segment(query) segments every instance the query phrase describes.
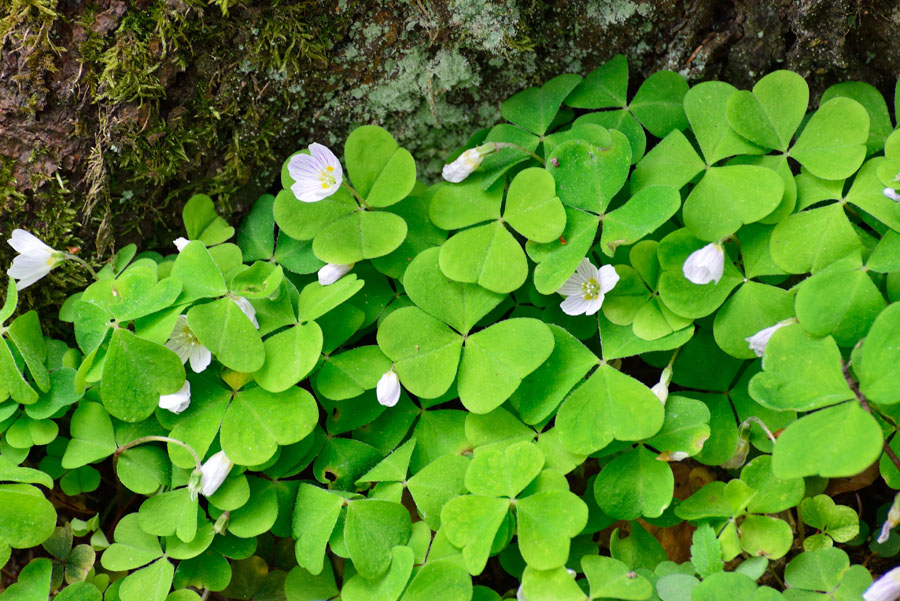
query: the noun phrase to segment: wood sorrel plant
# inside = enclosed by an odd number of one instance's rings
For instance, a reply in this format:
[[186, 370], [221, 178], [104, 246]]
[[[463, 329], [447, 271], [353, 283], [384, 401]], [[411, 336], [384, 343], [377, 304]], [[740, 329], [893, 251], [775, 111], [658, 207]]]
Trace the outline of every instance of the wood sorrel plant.
[[[516, 596], [529, 601], [863, 599], [897, 599], [895, 572], [872, 585], [900, 548], [900, 505], [888, 489], [900, 489], [900, 411], [900, 142], [881, 94], [865, 83], [832, 85], [812, 110], [805, 80], [787, 70], [768, 74], [747, 92], [718, 81], [690, 86], [675, 72], [655, 73], [629, 99], [627, 62], [619, 56], [586, 77], [563, 75], [504, 102], [503, 123], [476, 133], [434, 186], [417, 181], [414, 158], [380, 127], [360, 126], [346, 140], [342, 160], [316, 143], [285, 161], [280, 193], [261, 197], [235, 234], [206, 196], [194, 196], [183, 209], [186, 234], [166, 255], [125, 247], [96, 274], [96, 282], [64, 303], [58, 319], [73, 323], [76, 347], [44, 337], [35, 312], [15, 316], [18, 289], [11, 281], [0, 317], [0, 559], [17, 578], [0, 600], [185, 601], [208, 598], [370, 601], [489, 601]], [[31, 286], [61, 261], [73, 259], [20, 232], [11, 237], [22, 255], [9, 274]]]

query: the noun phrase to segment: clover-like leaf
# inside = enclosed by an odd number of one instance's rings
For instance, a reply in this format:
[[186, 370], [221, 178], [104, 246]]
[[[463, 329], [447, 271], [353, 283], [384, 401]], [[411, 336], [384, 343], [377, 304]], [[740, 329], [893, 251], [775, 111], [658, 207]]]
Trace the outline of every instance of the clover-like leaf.
[[510, 184], [507, 194], [504, 218], [515, 230], [530, 240], [541, 243], [551, 242], [561, 235], [565, 225], [565, 212], [562, 204], [556, 194], [556, 184], [552, 175], [546, 170], [538, 168], [529, 168], [518, 173]]
[[869, 118], [865, 109], [857, 102], [849, 98], [837, 97], [821, 104], [819, 108], [813, 115], [790, 151], [790, 155], [816, 176], [828, 180], [844, 179], [855, 173], [866, 157], [866, 144], [869, 133]]
[[265, 351], [257, 329], [233, 299], [227, 297], [208, 303], [192, 307], [187, 314], [188, 321], [193, 332], [201, 343], [209, 349], [215, 358], [228, 368], [245, 373], [251, 373], [261, 368], [265, 359]]
[[387, 571], [391, 563], [392, 548], [397, 545], [402, 545], [408, 542], [411, 532], [411, 519], [408, 511], [401, 504], [375, 499], [362, 499], [351, 502], [348, 506], [344, 529], [344, 538], [351, 559], [359, 574], [369, 579], [378, 578]]
[[635, 573], [624, 563], [614, 558], [594, 555], [587, 555], [581, 558], [581, 567], [590, 585], [590, 599], [607, 598], [613, 598], [638, 601], [649, 598], [653, 591], [653, 587], [647, 579], [640, 575]]
[[639, 517], [658, 517], [671, 504], [674, 485], [674, 478], [671, 470], [666, 462], [658, 461], [653, 453], [640, 446], [618, 457], [603, 468], [594, 483], [594, 495], [599, 506], [605, 514], [618, 519], [635, 519]]
[[448, 240], [441, 248], [439, 259], [441, 271], [452, 280], [467, 283], [475, 283], [489, 290], [499, 293], [507, 293], [517, 289], [524, 283], [528, 273], [527, 259], [520, 245], [502, 223], [498, 221], [459, 232]]
[[554, 177], [557, 182], [565, 182], [557, 188], [557, 194], [564, 205], [596, 213], [603, 213], [615, 194], [622, 188], [626, 181], [631, 163], [631, 146], [627, 138], [620, 132], [613, 130], [611, 134], [612, 144], [607, 148], [601, 148], [582, 140], [573, 140], [559, 144], [548, 159], [547, 169]]
[[568, 491], [558, 490], [541, 492], [517, 501], [516, 506], [519, 550], [528, 565], [537, 569], [546, 570], [564, 566], [569, 557], [571, 539], [578, 535], [587, 524], [588, 516], [588, 507], [578, 496]]
[[535, 319], [517, 318], [502, 321], [472, 335], [467, 338], [459, 367], [459, 397], [465, 408], [476, 413], [488, 413], [500, 405], [513, 394], [525, 377], [539, 367], [552, 353], [554, 342], [553, 334], [545, 324]]
[[317, 234], [313, 242], [313, 250], [316, 256], [323, 261], [336, 264], [349, 264], [386, 255], [395, 250], [404, 240], [408, 230], [406, 222], [399, 216], [387, 211], [356, 211], [338, 219], [325, 227]]
[[869, 399], [877, 403], [888, 405], [900, 402], [900, 374], [895, 368], [900, 360], [900, 347], [896, 344], [900, 337], [900, 303], [894, 303], [885, 309], [876, 319], [866, 337], [859, 355], [859, 359], [854, 358], [854, 370], [859, 377], [861, 392]]
[[471, 574], [476, 575], [482, 572], [487, 562], [495, 535], [506, 518], [510, 508], [509, 500], [492, 497], [467, 495], [458, 497], [447, 502], [441, 511], [441, 523], [448, 539], [454, 546], [461, 548], [465, 567]]
[[500, 446], [483, 447], [477, 450], [466, 472], [465, 483], [469, 491], [476, 495], [514, 498], [539, 474], [544, 464], [543, 454], [537, 446], [527, 440], [504, 447]]
[[535, 87], [524, 90], [507, 99], [501, 107], [501, 115], [506, 119], [538, 135], [543, 135], [548, 130], [562, 103], [573, 89], [581, 82], [581, 77], [573, 74], [563, 74], [548, 81], [539, 88]]
[[752, 91], [739, 91], [730, 96], [726, 104], [726, 113], [728, 121], [732, 128], [742, 136], [760, 146], [783, 151], [787, 149], [796, 130], [805, 115], [809, 99], [809, 90], [805, 80], [799, 75], [791, 71], [779, 70], [768, 74], [757, 82]]

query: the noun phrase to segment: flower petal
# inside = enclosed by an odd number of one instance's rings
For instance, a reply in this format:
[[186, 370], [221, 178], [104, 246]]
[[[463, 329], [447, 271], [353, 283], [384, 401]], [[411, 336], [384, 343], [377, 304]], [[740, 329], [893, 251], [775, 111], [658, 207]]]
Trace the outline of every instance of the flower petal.
[[613, 289], [620, 278], [614, 267], [611, 265], [603, 265], [598, 271], [598, 275], [597, 280], [600, 285], [601, 292], [606, 293]]

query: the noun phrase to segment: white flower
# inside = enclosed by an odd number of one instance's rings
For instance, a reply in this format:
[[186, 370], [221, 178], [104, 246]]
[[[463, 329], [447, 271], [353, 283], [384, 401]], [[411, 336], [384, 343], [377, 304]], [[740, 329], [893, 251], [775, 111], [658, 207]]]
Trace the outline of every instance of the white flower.
[[779, 329], [789, 324], [793, 320], [785, 320], [774, 325], [761, 330], [749, 337], [745, 338], [750, 349], [759, 357], [763, 357], [765, 349], [772, 335]]
[[191, 241], [183, 237], [178, 237], [172, 242], [180, 253], [189, 243]]
[[234, 295], [230, 297], [240, 309], [248, 318], [257, 329], [259, 329], [259, 324], [256, 315], [256, 311], [249, 301], [249, 300], [241, 296]]
[[395, 406], [399, 399], [401, 391], [401, 387], [398, 376], [392, 368], [382, 375], [377, 384], [376, 393], [379, 404], [387, 407], [391, 407]]
[[900, 202], [900, 196], [892, 187], [888, 187], [883, 190], [884, 196], [896, 202]]
[[452, 162], [444, 166], [442, 172], [443, 179], [452, 183], [458, 183], [464, 180], [481, 165], [484, 157], [491, 153], [496, 149], [497, 145], [493, 143], [487, 143], [478, 147], [466, 150]]
[[893, 528], [900, 524], [900, 492], [895, 497], [886, 519], [876, 540], [877, 543], [882, 544], [886, 542], [889, 538], [890, 533]]
[[200, 493], [208, 497], [215, 493], [224, 481], [233, 466], [233, 464], [224, 451], [219, 451], [210, 457], [201, 467], [201, 474]]
[[896, 601], [900, 596], [900, 567], [896, 567], [884, 574], [869, 587], [863, 595], [864, 601]]
[[560, 305], [563, 312], [569, 315], [592, 315], [599, 311], [606, 293], [613, 289], [620, 278], [611, 265], [605, 265], [598, 269], [592, 264], [588, 258], [583, 258], [575, 272], [560, 288], [557, 292], [567, 297]]
[[651, 387], [651, 391], [656, 395], [663, 405], [666, 403], [669, 391], [668, 390], [668, 386], [671, 381], [672, 375], [672, 369], [669, 367], [665, 367], [661, 373], [660, 379], [658, 383]]
[[695, 284], [702, 285], [712, 282], [718, 284], [723, 274], [724, 262], [724, 251], [721, 245], [717, 243], [711, 243], [692, 253], [686, 260], [683, 266], [683, 273], [686, 279]]
[[204, 371], [211, 361], [211, 352], [199, 341], [190, 328], [185, 315], [181, 315], [177, 318], [175, 326], [165, 346], [177, 354], [181, 360], [183, 364], [190, 360], [191, 369], [196, 373]]
[[337, 264], [329, 263], [318, 270], [318, 281], [322, 286], [326, 286], [335, 283], [350, 271], [354, 264]]
[[31, 233], [21, 229], [14, 229], [7, 243], [19, 254], [15, 257], [7, 273], [10, 278], [17, 280], [17, 289], [22, 290], [48, 274], [55, 266], [65, 260], [65, 253], [51, 248]]
[[175, 414], [179, 414], [189, 407], [190, 403], [190, 382], [185, 380], [184, 384], [180, 390], [175, 393], [167, 395], [161, 395], [158, 404], [160, 408], [168, 410]]
[[340, 187], [342, 183], [342, 168], [340, 162], [330, 149], [320, 144], [312, 143], [309, 147], [309, 154], [299, 154], [292, 156], [288, 164], [288, 171], [290, 176], [295, 182], [290, 188], [297, 198], [303, 202], [317, 202], [335, 193]]

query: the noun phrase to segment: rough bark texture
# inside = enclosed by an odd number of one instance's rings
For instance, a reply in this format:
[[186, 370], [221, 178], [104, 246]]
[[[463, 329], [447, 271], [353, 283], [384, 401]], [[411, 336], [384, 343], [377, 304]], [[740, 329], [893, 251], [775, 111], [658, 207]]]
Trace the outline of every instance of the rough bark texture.
[[[815, 99], [828, 84], [859, 79], [874, 84], [891, 99], [900, 57], [900, 45], [894, 43], [900, 12], [894, 0], [569, 0], [557, 3], [526, 0], [343, 0], [323, 2], [288, 0], [89, 0], [7, 0], [0, 5], [0, 233], [5, 238], [13, 226], [27, 227], [57, 247], [79, 244], [85, 257], [98, 258], [128, 242], [141, 241], [144, 248], [168, 244], [180, 227], [180, 207], [194, 192], [210, 193], [226, 216], [245, 211], [257, 196], [275, 183], [283, 157], [314, 140], [339, 147], [351, 126], [372, 122], [388, 128], [417, 158], [422, 177], [432, 178], [446, 154], [473, 132], [498, 120], [500, 103], [512, 93], [563, 72], [586, 73], [619, 52], [628, 55], [634, 88], [648, 74], [660, 69], [678, 70], [690, 80], [722, 79], [747, 88], [766, 72], [788, 67], [808, 78]], [[27, 302], [34, 306], [56, 303], [84, 277], [68, 266], [50, 275], [56, 281]], [[0, 265], [7, 266], [12, 254], [3, 244]]]

